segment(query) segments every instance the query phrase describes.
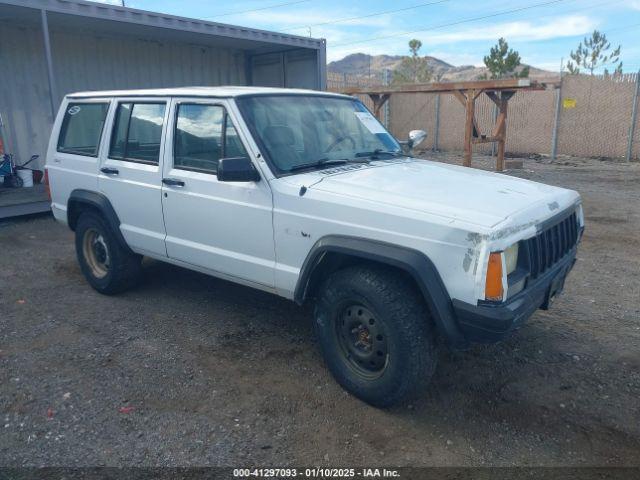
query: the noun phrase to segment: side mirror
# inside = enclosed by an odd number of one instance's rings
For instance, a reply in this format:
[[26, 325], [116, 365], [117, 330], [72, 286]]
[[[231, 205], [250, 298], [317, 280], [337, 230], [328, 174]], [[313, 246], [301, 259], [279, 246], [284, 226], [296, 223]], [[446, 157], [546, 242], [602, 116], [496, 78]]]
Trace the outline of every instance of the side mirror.
[[246, 157], [233, 157], [229, 158], [223, 158], [219, 160], [217, 170], [217, 177], [220, 182], [256, 182], [260, 180], [259, 174], [250, 159]]
[[424, 141], [427, 137], [427, 133], [423, 130], [411, 130], [409, 134], [407, 142], [407, 146], [411, 149], [417, 146]]

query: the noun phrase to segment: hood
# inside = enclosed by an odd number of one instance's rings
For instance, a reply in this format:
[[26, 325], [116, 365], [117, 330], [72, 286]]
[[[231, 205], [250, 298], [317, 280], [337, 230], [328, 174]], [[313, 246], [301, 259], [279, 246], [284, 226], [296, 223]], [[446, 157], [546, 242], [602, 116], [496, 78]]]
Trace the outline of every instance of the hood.
[[[491, 228], [522, 211], [534, 208], [552, 215], [574, 203], [579, 196], [572, 191], [501, 174], [420, 159], [395, 159], [388, 161], [375, 161], [368, 164], [352, 164], [306, 174], [287, 177], [287, 180], [316, 191], [322, 191], [351, 198], [367, 200], [378, 204], [399, 207]], [[541, 215], [535, 215], [539, 220]]]

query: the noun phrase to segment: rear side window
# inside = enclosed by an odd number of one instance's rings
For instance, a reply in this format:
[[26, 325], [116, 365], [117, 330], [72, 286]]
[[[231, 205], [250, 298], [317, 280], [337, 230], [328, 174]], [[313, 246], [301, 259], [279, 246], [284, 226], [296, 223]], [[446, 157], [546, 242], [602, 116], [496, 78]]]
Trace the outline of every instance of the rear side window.
[[218, 163], [220, 158], [248, 156], [228, 115], [222, 106], [195, 104], [179, 104], [174, 139], [174, 168], [216, 174]]
[[166, 104], [162, 103], [120, 103], [117, 109], [111, 142], [109, 157], [111, 158], [154, 165], [158, 165], [159, 161], [160, 147]]
[[109, 107], [109, 103], [69, 103], [63, 119], [57, 146], [57, 152], [77, 154], [87, 156], [97, 157], [101, 137], [107, 112]]

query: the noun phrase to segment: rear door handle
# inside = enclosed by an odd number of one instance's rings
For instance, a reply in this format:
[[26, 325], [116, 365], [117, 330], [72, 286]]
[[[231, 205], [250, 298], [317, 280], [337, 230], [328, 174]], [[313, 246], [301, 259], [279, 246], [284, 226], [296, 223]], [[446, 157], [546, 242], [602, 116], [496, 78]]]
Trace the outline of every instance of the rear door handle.
[[179, 187], [184, 187], [185, 183], [184, 181], [174, 178], [162, 178], [162, 183], [168, 186]]
[[106, 167], [104, 167], [100, 169], [102, 173], [104, 173], [108, 175], [117, 175], [119, 174], [119, 170], [114, 168]]

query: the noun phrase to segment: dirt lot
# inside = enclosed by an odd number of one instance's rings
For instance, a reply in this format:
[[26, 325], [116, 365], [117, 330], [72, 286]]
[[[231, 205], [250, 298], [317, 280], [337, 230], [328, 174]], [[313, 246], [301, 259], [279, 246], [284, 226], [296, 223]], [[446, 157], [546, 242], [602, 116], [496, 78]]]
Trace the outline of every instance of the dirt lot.
[[466, 353], [443, 352], [429, 395], [412, 405], [385, 411], [373, 409], [343, 392], [326, 372], [312, 336], [309, 311], [270, 295], [160, 263], [148, 263], [145, 283], [136, 290], [110, 299], [95, 293], [85, 282], [76, 263], [71, 232], [46, 216], [0, 224], [0, 465], [372, 465], [640, 465], [640, 165], [568, 158], [557, 162], [527, 160], [517, 175], [579, 190], [584, 198], [587, 228], [578, 262], [563, 293], [550, 312], [538, 312], [525, 327], [502, 344], [476, 347]]

